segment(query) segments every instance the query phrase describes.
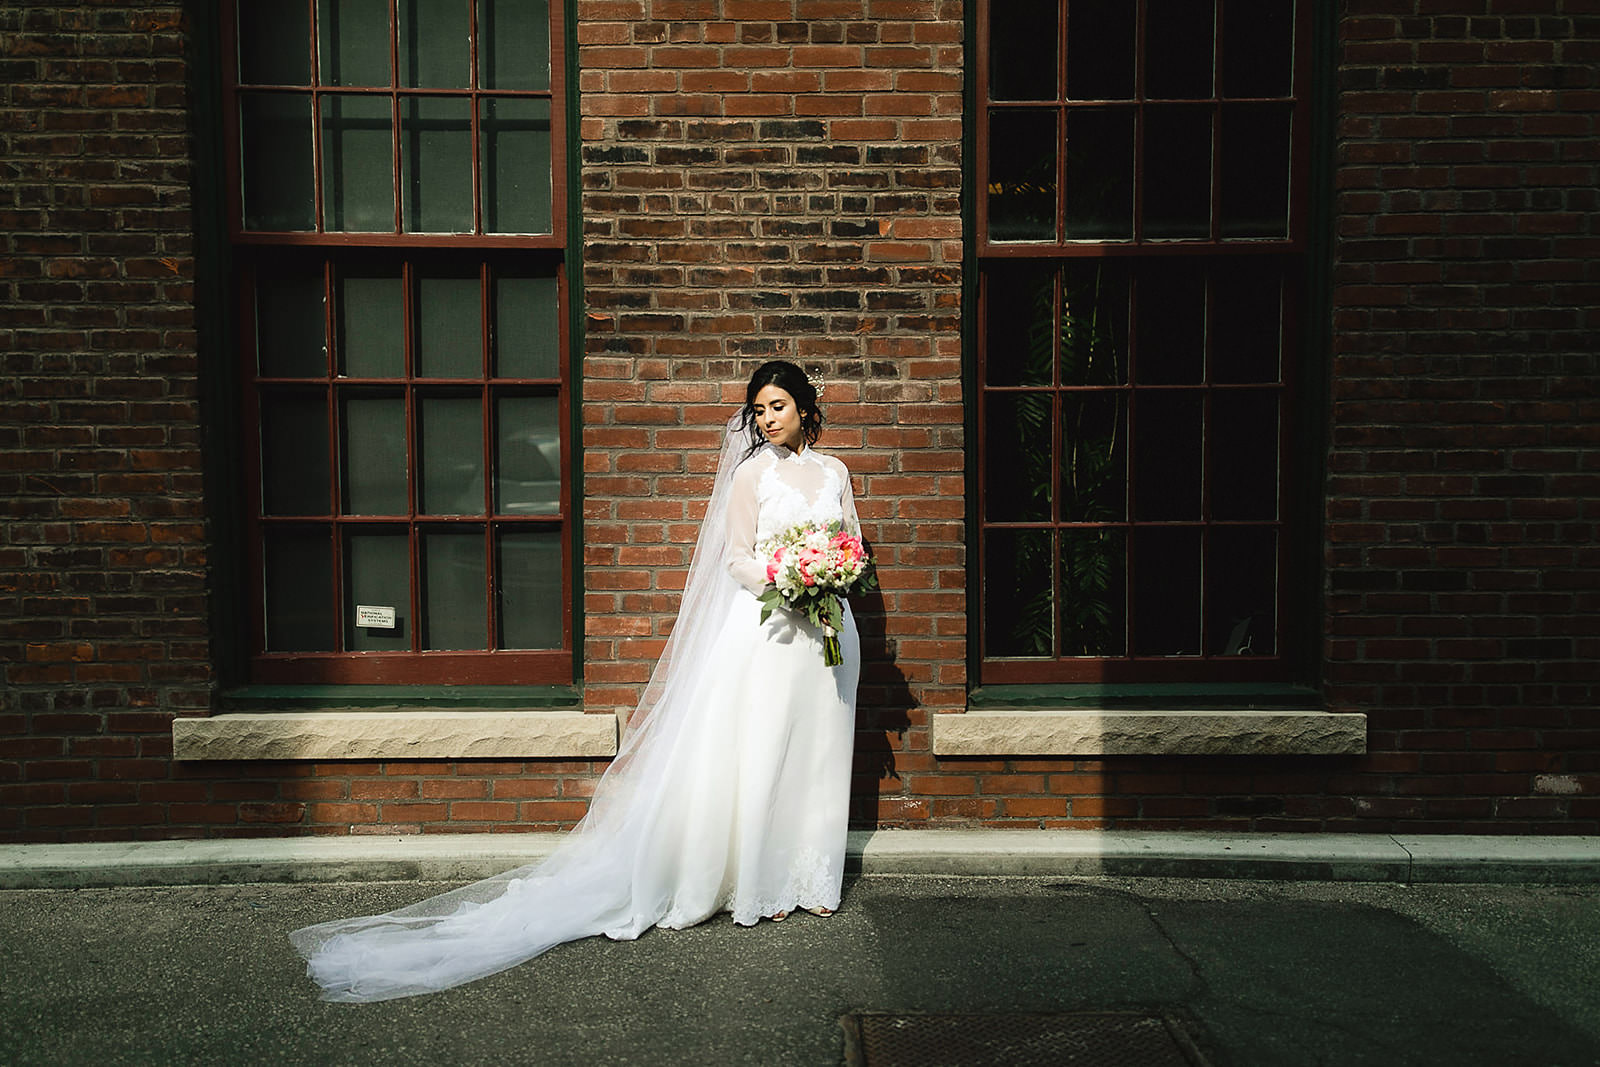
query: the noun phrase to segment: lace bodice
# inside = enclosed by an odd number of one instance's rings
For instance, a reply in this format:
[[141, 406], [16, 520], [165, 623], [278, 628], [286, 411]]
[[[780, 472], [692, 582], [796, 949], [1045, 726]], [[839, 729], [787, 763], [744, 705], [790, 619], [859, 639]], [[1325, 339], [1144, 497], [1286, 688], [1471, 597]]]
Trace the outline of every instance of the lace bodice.
[[728, 564], [731, 574], [747, 589], [758, 594], [766, 585], [766, 557], [759, 547], [768, 539], [798, 524], [843, 521], [852, 531], [858, 528], [848, 470], [840, 460], [809, 448], [799, 453], [768, 443], [741, 465], [735, 475], [728, 515]]

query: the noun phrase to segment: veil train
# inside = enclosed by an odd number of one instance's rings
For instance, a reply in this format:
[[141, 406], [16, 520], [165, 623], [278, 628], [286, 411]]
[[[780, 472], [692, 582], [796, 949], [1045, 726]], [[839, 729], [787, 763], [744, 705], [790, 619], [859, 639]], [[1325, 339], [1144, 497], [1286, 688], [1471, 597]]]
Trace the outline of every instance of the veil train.
[[734, 472], [744, 458], [747, 426], [741, 413], [726, 423], [714, 487], [694, 550], [676, 622], [636, 709], [630, 715], [616, 756], [599, 781], [586, 816], [545, 859], [381, 915], [342, 919], [301, 928], [289, 935], [326, 1001], [372, 1002], [438, 991], [506, 970], [558, 944], [596, 934], [629, 940], [669, 918], [674, 874], [651, 839], [657, 801], [671, 785], [672, 758], [702, 686], [715, 681], [714, 641], [740, 587], [726, 569], [727, 517]]

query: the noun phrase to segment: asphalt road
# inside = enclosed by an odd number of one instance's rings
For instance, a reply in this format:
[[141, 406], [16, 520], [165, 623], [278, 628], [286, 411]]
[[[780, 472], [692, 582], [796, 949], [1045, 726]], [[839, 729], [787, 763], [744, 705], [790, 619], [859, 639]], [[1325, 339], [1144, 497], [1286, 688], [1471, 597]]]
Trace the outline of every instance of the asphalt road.
[[20, 1064], [356, 1064], [839, 1064], [846, 1053], [844, 1017], [854, 1012], [998, 1014], [1120, 1010], [1168, 1017], [1212, 1065], [1600, 1065], [1600, 886], [1422, 886], [1168, 879], [948, 878], [871, 876], [850, 881], [839, 914], [738, 929], [724, 917], [684, 932], [654, 931], [634, 943], [578, 942], [473, 985], [433, 996], [354, 1007], [320, 1002], [283, 935], [293, 927], [340, 916], [386, 910], [444, 888], [428, 882], [0, 891], [0, 1062]]

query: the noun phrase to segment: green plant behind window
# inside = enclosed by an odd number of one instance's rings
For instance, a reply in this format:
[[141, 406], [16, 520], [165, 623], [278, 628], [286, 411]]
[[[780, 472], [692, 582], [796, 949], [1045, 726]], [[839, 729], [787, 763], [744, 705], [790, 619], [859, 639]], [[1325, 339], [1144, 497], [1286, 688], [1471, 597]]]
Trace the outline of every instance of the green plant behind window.
[[[1019, 537], [1013, 589], [1005, 602], [1017, 606], [1004, 645], [1013, 656], [1048, 656], [1054, 653], [1056, 619], [1061, 625], [1061, 656], [1117, 655], [1121, 650], [1123, 532], [1119, 529], [1059, 530], [1055, 537]], [[1125, 402], [1118, 391], [1025, 392], [1018, 396], [1014, 426], [992, 428], [991, 433], [1014, 433], [1025, 496], [1046, 514], [1059, 477], [1058, 521], [1076, 523], [1116, 522], [1122, 519], [1122, 453]], [[1022, 380], [1078, 385], [1116, 385], [1119, 363], [1108, 315], [1103, 314], [1102, 271], [1096, 267], [1091, 284], [1078, 291], [1064, 283], [1059, 317], [1054, 275], [1041, 278], [1033, 295]], [[1062, 401], [1062, 430], [1058, 449], [1051, 418], [1057, 394]], [[1054, 547], [1059, 543], [1059, 569]]]

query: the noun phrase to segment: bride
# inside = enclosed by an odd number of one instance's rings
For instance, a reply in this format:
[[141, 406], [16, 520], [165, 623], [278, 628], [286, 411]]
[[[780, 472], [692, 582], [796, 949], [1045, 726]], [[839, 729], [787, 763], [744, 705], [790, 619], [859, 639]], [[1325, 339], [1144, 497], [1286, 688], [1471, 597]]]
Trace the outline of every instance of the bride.
[[584, 818], [548, 858], [387, 914], [334, 921], [299, 929], [290, 935], [327, 1000], [364, 1003], [441, 990], [504, 970], [563, 942], [595, 934], [630, 940], [654, 926], [684, 929], [725, 910], [741, 925], [786, 918], [796, 908], [827, 916], [840, 904], [859, 656], [858, 635], [847, 603], [839, 636], [843, 663], [825, 667], [821, 633], [801, 615], [779, 609], [763, 623], [758, 596], [767, 586], [763, 541], [798, 524], [840, 521], [859, 531], [848, 471], [840, 460], [813, 449], [822, 428], [817, 388], [794, 363], [764, 363], [748, 382], [744, 406], [727, 424], [717, 475], [672, 634]]

